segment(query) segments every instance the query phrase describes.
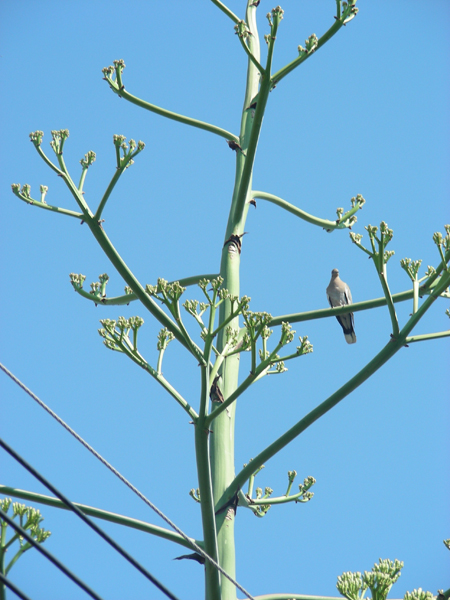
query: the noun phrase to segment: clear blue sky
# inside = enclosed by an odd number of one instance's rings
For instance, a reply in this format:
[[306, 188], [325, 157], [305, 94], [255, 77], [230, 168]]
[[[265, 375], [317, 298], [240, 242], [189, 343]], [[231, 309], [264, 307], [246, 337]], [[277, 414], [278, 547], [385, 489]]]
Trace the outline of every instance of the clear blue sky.
[[[210, 1], [3, 1], [1, 5], [2, 131], [0, 186], [2, 217], [2, 362], [191, 536], [201, 537], [199, 508], [187, 493], [197, 486], [192, 431], [184, 412], [138, 367], [106, 349], [97, 333], [99, 319], [140, 314], [146, 321], [141, 333], [141, 352], [155, 364], [157, 324], [136, 303], [124, 308], [98, 308], [73, 293], [69, 272], [86, 274], [86, 287], [103, 272], [110, 274], [109, 295], [122, 294], [123, 284], [85, 227], [78, 222], [25, 205], [11, 194], [10, 183], [29, 183], [36, 198], [41, 183], [49, 186], [47, 202], [77, 210], [66, 188], [38, 157], [27, 134], [41, 128], [48, 153], [51, 129], [70, 129], [64, 157], [75, 180], [79, 177], [79, 160], [92, 148], [98, 157], [85, 182], [86, 199], [95, 207], [115, 169], [113, 133], [145, 141], [148, 146], [122, 178], [104, 212], [106, 232], [143, 284], [217, 271], [234, 177], [234, 156], [223, 139], [143, 111], [112, 94], [100, 70], [120, 57], [126, 61], [125, 84], [130, 92], [153, 103], [238, 133], [247, 63], [230, 21]], [[407, 290], [411, 284], [399, 265], [400, 258], [423, 259], [421, 274], [439, 258], [431, 236], [449, 222], [449, 4], [446, 0], [378, 2], [358, 1], [359, 16], [270, 94], [254, 173], [254, 188], [271, 192], [318, 216], [330, 219], [359, 192], [368, 200], [353, 231], [364, 233], [364, 225], [385, 222], [395, 231], [388, 271], [392, 292]], [[263, 520], [240, 508], [236, 522], [238, 581], [254, 595], [276, 592], [337, 596], [336, 579], [343, 571], [368, 570], [379, 557], [404, 560], [405, 568], [390, 597], [401, 598], [406, 590], [449, 588], [449, 554], [441, 540], [450, 537], [448, 338], [406, 347], [367, 382], [266, 465], [255, 483], [284, 494], [288, 470], [297, 469], [299, 483], [310, 474], [317, 479], [311, 503], [272, 508]], [[252, 297], [251, 308], [277, 315], [327, 307], [325, 292], [332, 268], [338, 267], [356, 302], [383, 295], [373, 266], [342, 231], [328, 234], [261, 200], [249, 213], [242, 255], [242, 293]], [[309, 335], [315, 353], [291, 362], [287, 374], [259, 381], [237, 405], [236, 470], [362, 368], [388, 341], [390, 321], [386, 307], [356, 314], [357, 345], [347, 345], [335, 318], [297, 324], [297, 335]], [[164, 525], [155, 515], [1, 372], [1, 435], [72, 500]], [[45, 545], [106, 599], [164, 597], [71, 514], [41, 505], [51, 537]], [[192, 561], [173, 561], [184, 549], [145, 534], [102, 522], [102, 526], [182, 600], [196, 600], [202, 596], [203, 568]], [[291, 61], [310, 33], [323, 34], [333, 22], [335, 3], [286, 1], [275, 52], [275, 69]], [[83, 593], [32, 550], [14, 566], [10, 578], [34, 600], [79, 600]], [[164, 374], [196, 407], [200, 375], [194, 362], [173, 343], [166, 355]], [[48, 493], [5, 454], [1, 454], [1, 482], [20, 488]], [[439, 299], [415, 333], [448, 330], [447, 301]], [[260, 34], [268, 32], [265, 15], [274, 5], [264, 0], [258, 8]], [[396, 305], [401, 325], [413, 308], [409, 302]], [[229, 0], [230, 9], [243, 16], [243, 0]], [[186, 297], [200, 297], [192, 288]]]

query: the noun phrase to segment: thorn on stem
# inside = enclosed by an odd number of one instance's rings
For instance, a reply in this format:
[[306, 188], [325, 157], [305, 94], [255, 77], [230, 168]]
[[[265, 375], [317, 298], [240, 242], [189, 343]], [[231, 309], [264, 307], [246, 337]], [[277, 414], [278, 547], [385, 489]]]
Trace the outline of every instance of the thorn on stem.
[[244, 152], [239, 144], [233, 140], [226, 140], [228, 145], [232, 150], [237, 152], [238, 150], [245, 156], [246, 156], [245, 152]]
[[244, 232], [244, 233], [239, 235], [235, 234], [233, 234], [225, 241], [224, 246], [227, 244], [231, 243], [235, 245], [237, 248], [240, 255], [242, 246], [241, 238], [248, 232]]

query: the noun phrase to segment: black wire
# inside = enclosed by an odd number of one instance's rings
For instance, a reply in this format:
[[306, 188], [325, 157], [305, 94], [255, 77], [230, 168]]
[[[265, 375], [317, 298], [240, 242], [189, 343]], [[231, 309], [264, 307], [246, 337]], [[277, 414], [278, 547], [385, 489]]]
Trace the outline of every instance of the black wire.
[[15, 523], [13, 519], [8, 516], [5, 512], [0, 509], [0, 518], [13, 527], [17, 533], [25, 539], [40, 552], [75, 583], [79, 586], [93, 598], [96, 600], [102, 600], [102, 598], [80, 579], [55, 557], [32, 538], [22, 527]]
[[255, 599], [214, 560], [163, 513], [159, 509], [104, 458], [40, 399], [0, 362], [0, 369], [6, 374], [24, 391], [45, 410], [79, 442], [101, 462], [105, 466], [154, 511], [172, 528], [200, 555], [211, 564], [225, 577], [251, 600]]
[[10, 447], [4, 440], [0, 438], [0, 445], [38, 480], [44, 485], [90, 527], [118, 552], [131, 564], [136, 568], [159, 589], [168, 597], [172, 600], [178, 600], [178, 598], [174, 595], [161, 583], [107, 534], [99, 527], [68, 499]]
[[28, 596], [21, 591], [17, 586], [10, 581], [0, 572], [0, 581], [2, 582], [8, 587], [19, 597], [23, 600], [30, 600], [29, 596]]

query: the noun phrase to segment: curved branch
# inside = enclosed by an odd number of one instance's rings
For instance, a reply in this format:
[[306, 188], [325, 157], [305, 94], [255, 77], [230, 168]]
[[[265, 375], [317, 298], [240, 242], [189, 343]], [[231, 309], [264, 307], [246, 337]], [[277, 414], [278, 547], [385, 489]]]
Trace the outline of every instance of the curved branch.
[[339, 31], [340, 28], [348, 22], [348, 14], [354, 6], [354, 1], [353, 3], [349, 3], [348, 10], [338, 17], [335, 17], [335, 22], [328, 30], [325, 34], [320, 37], [313, 52], [304, 53], [276, 72], [271, 79], [275, 85], [277, 83], [311, 56]]
[[103, 77], [108, 81], [113, 92], [128, 101], [144, 109], [155, 113], [166, 118], [174, 120], [190, 126], [205, 130], [222, 137], [227, 140], [232, 140], [239, 144], [239, 139], [237, 136], [226, 130], [211, 124], [189, 117], [179, 114], [157, 106], [141, 99], [126, 91], [124, 87], [120, 87], [117, 82], [112, 79], [108, 76]]
[[[129, 517], [101, 509], [78, 503], [74, 503], [82, 512], [88, 515], [108, 521], [143, 531], [161, 538], [174, 542], [191, 549], [193, 548], [186, 540], [177, 533], [167, 529], [142, 521]], [[60, 500], [53, 497], [3, 485], [0, 485], [0, 493], [11, 496], [66, 510], [71, 510]], [[202, 545], [202, 542], [191, 540], [198, 545]]]
[[254, 198], [265, 200], [277, 205], [298, 217], [314, 225], [320, 226], [328, 231], [332, 231], [336, 229], [342, 229], [347, 228], [350, 226], [347, 222], [362, 206], [362, 204], [357, 203], [354, 207], [344, 214], [339, 220], [331, 221], [326, 219], [322, 219], [309, 214], [275, 195], [266, 192], [258, 191], [252, 191], [251, 196]]

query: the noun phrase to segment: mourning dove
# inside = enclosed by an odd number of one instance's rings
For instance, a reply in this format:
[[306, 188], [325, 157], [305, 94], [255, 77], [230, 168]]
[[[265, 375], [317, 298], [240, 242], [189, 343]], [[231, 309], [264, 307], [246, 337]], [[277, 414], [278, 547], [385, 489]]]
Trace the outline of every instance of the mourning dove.
[[[352, 297], [349, 287], [339, 278], [339, 269], [333, 269], [331, 280], [326, 290], [328, 300], [331, 307], [338, 307], [352, 304]], [[348, 344], [356, 343], [357, 339], [354, 330], [354, 321], [353, 312], [337, 315], [336, 317], [344, 332], [345, 338]]]

